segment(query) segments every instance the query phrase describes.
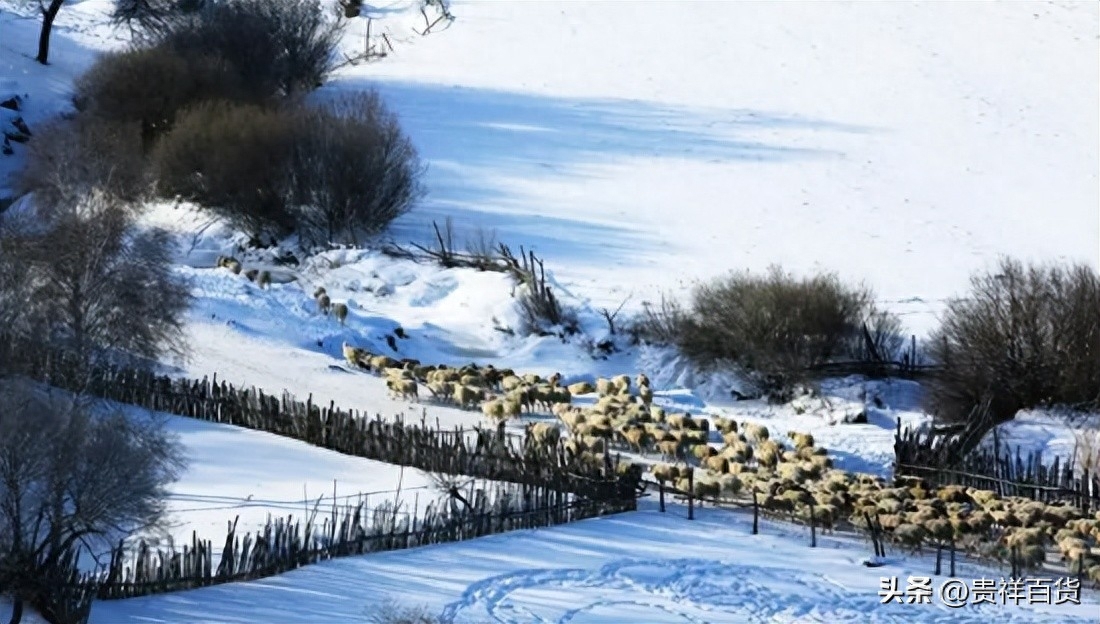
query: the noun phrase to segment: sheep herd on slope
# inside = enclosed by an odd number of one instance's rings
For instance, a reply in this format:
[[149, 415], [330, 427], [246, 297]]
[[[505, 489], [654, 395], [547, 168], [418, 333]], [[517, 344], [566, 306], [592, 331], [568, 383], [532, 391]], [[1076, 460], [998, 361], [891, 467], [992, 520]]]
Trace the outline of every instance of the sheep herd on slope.
[[[792, 520], [813, 521], [827, 532], [842, 522], [866, 530], [871, 517], [894, 542], [916, 552], [926, 545], [955, 544], [966, 551], [1006, 561], [1010, 554], [1027, 569], [1039, 568], [1053, 556], [1060, 558], [1072, 574], [1080, 573], [1100, 588], [1100, 511], [1091, 516], [1066, 502], [1045, 503], [1022, 497], [1001, 497], [992, 491], [954, 485], [936, 488], [919, 478], [899, 476], [890, 482], [876, 476], [835, 469], [827, 452], [809, 433], [789, 432], [786, 440], [775, 440], [767, 426], [718, 417], [712, 421], [686, 413], [669, 413], [655, 403], [650, 380], [644, 375], [623, 375], [563, 385], [560, 372], [545, 378], [489, 365], [439, 366], [374, 354], [344, 342], [342, 349], [347, 364], [382, 376], [392, 397], [419, 401], [424, 387], [432, 401], [465, 409], [478, 409], [497, 425], [538, 413], [554, 415], [555, 422], [531, 422], [526, 425], [527, 441], [553, 448], [560, 444], [570, 459], [599, 468], [612, 446], [639, 454], [660, 453], [661, 461], [649, 467], [651, 478], [677, 490], [711, 502], [743, 500], [757, 494], [761, 508]], [[332, 302], [323, 287], [313, 292], [319, 311], [345, 321], [348, 305]], [[219, 257], [218, 265], [239, 274], [242, 265], [233, 258]], [[266, 270], [249, 278], [264, 287], [271, 281]], [[573, 398], [587, 395], [595, 399], [592, 404], [574, 405]], [[617, 468], [627, 471], [630, 461], [620, 461]]]

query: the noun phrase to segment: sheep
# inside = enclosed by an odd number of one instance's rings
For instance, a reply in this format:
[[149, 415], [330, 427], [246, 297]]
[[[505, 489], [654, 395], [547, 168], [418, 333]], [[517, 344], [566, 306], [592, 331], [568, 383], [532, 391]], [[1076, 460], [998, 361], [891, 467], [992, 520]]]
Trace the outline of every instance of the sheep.
[[659, 423], [664, 423], [666, 419], [666, 414], [664, 409], [660, 407], [650, 405], [650, 416], [654, 422]]
[[530, 373], [522, 376], [522, 380], [525, 384], [530, 385], [535, 385], [543, 381], [539, 375]]
[[603, 396], [611, 395], [616, 385], [609, 379], [600, 377], [596, 381], [596, 391], [598, 395]]
[[635, 384], [640, 388], [650, 388], [650, 381], [648, 377], [643, 373], [639, 373], [635, 379]]
[[708, 457], [716, 456], [718, 453], [716, 449], [706, 444], [699, 444], [692, 446], [691, 451], [693, 456], [700, 460], [702, 460]]
[[693, 492], [695, 497], [705, 499], [716, 499], [720, 496], [722, 487], [719, 481], [710, 479], [701, 478], [692, 480], [694, 487]]
[[968, 488], [966, 492], [973, 501], [976, 504], [984, 507], [997, 498], [997, 494], [990, 490], [981, 490], [973, 488]]
[[723, 417], [720, 417], [715, 420], [715, 429], [724, 436], [728, 434], [735, 433], [737, 432], [737, 423], [731, 419]]
[[348, 306], [344, 303], [336, 303], [332, 305], [332, 310], [334, 315], [341, 325], [344, 325], [346, 319], [348, 314]]
[[259, 271], [259, 270], [254, 268], [245, 272], [245, 276], [249, 281], [254, 282], [256, 281]]
[[524, 383], [522, 379], [514, 375], [503, 376], [500, 385], [502, 390], [507, 391], [515, 390], [521, 387]]
[[390, 377], [386, 378], [387, 387], [391, 393], [400, 398], [418, 398], [418, 385], [415, 380]]
[[681, 429], [690, 428], [685, 426], [685, 424], [692, 419], [689, 414], [671, 414], [666, 417], [666, 421], [670, 428], [677, 429]]
[[769, 429], [765, 426], [753, 423], [743, 423], [742, 428], [747, 438], [751, 441], [759, 443], [769, 440]]
[[595, 386], [587, 381], [583, 381], [572, 384], [568, 384], [567, 388], [571, 395], [583, 395], [592, 393], [596, 391]]
[[270, 271], [266, 270], [262, 270], [259, 274], [257, 279], [257, 283], [261, 289], [267, 289], [271, 283], [271, 275]]
[[456, 403], [463, 408], [467, 408], [481, 401], [483, 397], [482, 389], [460, 384], [456, 384], [453, 393], [453, 398]]
[[760, 465], [765, 466], [774, 467], [778, 463], [782, 449], [776, 442], [769, 440], [765, 440], [758, 445], [754, 450], [753, 454]]
[[710, 456], [703, 459], [702, 463], [705, 468], [709, 470], [720, 474], [729, 472], [729, 468], [730, 464], [727, 458], [719, 456]]
[[642, 403], [647, 406], [651, 405], [653, 400], [654, 394], [652, 390], [649, 386], [640, 386], [638, 396]]
[[240, 274], [242, 267], [241, 263], [236, 258], [224, 256], [219, 256], [217, 260], [217, 266], [220, 268], [226, 268], [235, 274]]
[[530, 439], [539, 444], [548, 447], [553, 447], [559, 442], [561, 433], [560, 429], [555, 425], [548, 423], [539, 423], [527, 423], [526, 431]]
[[971, 503], [972, 499], [967, 493], [967, 487], [959, 485], [947, 485], [938, 489], [936, 495], [939, 499], [949, 503], [955, 502], [960, 503]]
[[369, 359], [369, 367], [376, 372], [380, 372], [387, 368], [394, 367], [397, 363], [397, 361], [385, 355], [381, 355], [377, 356], [374, 356]]
[[363, 362], [366, 357], [367, 352], [363, 349], [352, 346], [345, 341], [342, 344], [342, 352], [345, 359], [349, 365], [359, 367], [363, 366]]
[[917, 524], [909, 523], [902, 523], [893, 530], [894, 537], [902, 544], [909, 547], [914, 551], [921, 551], [921, 547], [928, 535], [928, 531], [924, 527]]
[[614, 387], [614, 392], [618, 394], [629, 394], [631, 386], [631, 381], [629, 375], [619, 375], [614, 377], [613, 377], [611, 381]]
[[428, 389], [436, 399], [443, 400], [449, 400], [453, 399], [454, 387], [454, 383], [445, 381], [429, 381], [427, 384]]
[[789, 431], [788, 436], [794, 443], [795, 448], [798, 449], [806, 447], [814, 447], [814, 438], [812, 434]]
[[[678, 466], [665, 463], [659, 463], [652, 466], [651, 472], [657, 481], [675, 481], [681, 477], [681, 470]], [[690, 471], [690, 468], [685, 469]]]
[[329, 313], [331, 306], [331, 300], [327, 294], [323, 294], [316, 298], [316, 301], [319, 311], [326, 315]]
[[656, 442], [656, 446], [664, 458], [677, 458], [680, 456], [682, 447], [678, 441], [673, 441], [664, 440]]
[[731, 446], [735, 446], [741, 444], [747, 444], [747, 439], [741, 434], [736, 432], [722, 433], [722, 438], [725, 444]]
[[481, 404], [481, 410], [485, 416], [495, 421], [500, 422], [504, 421], [507, 419], [504, 414], [504, 401], [499, 398], [488, 400]]
[[313, 298], [316, 299], [322, 295], [327, 294], [326, 288], [322, 287], [318, 287], [314, 292], [313, 294]]
[[636, 426], [628, 426], [620, 429], [620, 434], [626, 443], [637, 453], [641, 453], [647, 441], [647, 434], [644, 428]]

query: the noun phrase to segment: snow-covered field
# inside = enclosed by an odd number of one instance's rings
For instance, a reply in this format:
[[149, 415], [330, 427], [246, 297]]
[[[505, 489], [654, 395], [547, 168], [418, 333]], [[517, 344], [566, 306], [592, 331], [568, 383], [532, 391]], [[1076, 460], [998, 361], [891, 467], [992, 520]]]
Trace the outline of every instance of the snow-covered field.
[[427, 506], [441, 498], [428, 474], [418, 470], [341, 454], [277, 435], [187, 418], [156, 414], [128, 408], [134, 418], [156, 418], [182, 443], [188, 464], [180, 479], [171, 486], [168, 503], [169, 525], [165, 531], [145, 535], [151, 544], [167, 548], [170, 540], [177, 545], [190, 544], [193, 532], [201, 539], [210, 540], [216, 558], [222, 550], [229, 522], [238, 519], [237, 534], [256, 533], [270, 517], [292, 517], [297, 521], [304, 521], [316, 510], [316, 523], [331, 517], [334, 499], [339, 510], [362, 503], [367, 510], [397, 505], [397, 514], [423, 514]]
[[[520, 321], [505, 276], [397, 261], [374, 251], [335, 250], [282, 274], [268, 291], [212, 266], [217, 254], [236, 252], [231, 234], [185, 207], [152, 205], [147, 221], [173, 230], [181, 243], [180, 270], [193, 280], [197, 300], [187, 326], [193, 354], [174, 372], [291, 393], [371, 414], [466, 426], [483, 421], [479, 412], [392, 401], [380, 379], [342, 368], [343, 341], [387, 354], [386, 336], [403, 327], [396, 356], [454, 365], [474, 361], [543, 374], [559, 371], [570, 381], [639, 370], [653, 378], [658, 404], [767, 424], [779, 436], [792, 429], [812, 432], [845, 469], [889, 473], [895, 424], [924, 423], [915, 383], [836, 380], [825, 394], [866, 406], [868, 423], [828, 426], [821, 417], [729, 398], [735, 378], [696, 370], [665, 349], [627, 346], [609, 357], [594, 358], [592, 345], [608, 336], [598, 310], [625, 303], [623, 317], [667, 290], [682, 294], [693, 282], [733, 269], [760, 269], [775, 261], [796, 272], [820, 268], [867, 281], [918, 336], [928, 332], [944, 299], [962, 291], [972, 270], [988, 266], [999, 254], [1096, 263], [1100, 254], [1100, 9], [1096, 3], [453, 2], [454, 25], [422, 38], [409, 30], [422, 19], [411, 0], [373, 4], [374, 33], [387, 32], [396, 48], [386, 59], [342, 67], [316, 97], [370, 87], [382, 92], [428, 164], [428, 198], [390, 232], [395, 242], [428, 241], [431, 223], [451, 216], [459, 243], [480, 229], [540, 254], [560, 299], [578, 308], [586, 336], [570, 340], [512, 336]], [[695, 524], [645, 511], [564, 527], [327, 563], [266, 580], [140, 600], [97, 604], [92, 621], [358, 621], [381, 592], [471, 621], [865, 621], [1068, 621], [1074, 611], [1025, 615], [1023, 609], [950, 610], [928, 605], [877, 607], [878, 576], [931, 571], [927, 560], [907, 559], [873, 572], [857, 564], [866, 548], [836, 539], [813, 551], [772, 529], [749, 538], [741, 516], [706, 511]], [[226, 521], [240, 512], [242, 525], [257, 526], [269, 513], [302, 515], [306, 499], [346, 495], [397, 488], [400, 469], [253, 432], [173, 418], [193, 460], [172, 501], [174, 538], [223, 540]], [[26, 95], [24, 116], [31, 127], [68, 108], [71, 82], [101, 50], [121, 48], [128, 37], [106, 25], [110, 0], [70, 0], [57, 19], [49, 67], [33, 63], [38, 18], [25, 2], [0, 0], [0, 97]], [[999, 428], [1007, 443], [1067, 456], [1075, 441], [1064, 425], [1040, 413]], [[351, 309], [346, 327], [317, 313], [310, 293], [320, 284]], [[17, 145], [15, 157], [0, 157], [0, 198], [24, 151]], [[346, 53], [362, 51], [364, 19], [349, 27]], [[425, 476], [405, 469], [403, 489], [428, 485]], [[968, 568], [964, 578], [992, 573]]]
[[[903, 590], [910, 576], [932, 576], [932, 558], [890, 556], [886, 566], [871, 569], [861, 564], [871, 554], [869, 545], [845, 538], [819, 537], [818, 547], [811, 550], [807, 533], [763, 521], [761, 535], [751, 536], [751, 514], [700, 509], [695, 521], [687, 521], [684, 508], [673, 505], [665, 515], [651, 509], [532, 531], [520, 531], [466, 542], [331, 561], [251, 583], [219, 586], [166, 596], [96, 603], [91, 622], [104, 624], [190, 622], [244, 623], [249, 622], [364, 622], [386, 598], [452, 618], [455, 623], [678, 622], [742, 623], [747, 622], [897, 623], [904, 622], [1048, 622], [1092, 624], [1100, 608], [1095, 595], [1084, 594], [1081, 605], [986, 605], [949, 608], [934, 593], [931, 604], [880, 604], [880, 577], [898, 577]], [[1005, 572], [961, 564], [957, 571], [960, 579], [1000, 578]], [[932, 577], [937, 590], [948, 577]]]

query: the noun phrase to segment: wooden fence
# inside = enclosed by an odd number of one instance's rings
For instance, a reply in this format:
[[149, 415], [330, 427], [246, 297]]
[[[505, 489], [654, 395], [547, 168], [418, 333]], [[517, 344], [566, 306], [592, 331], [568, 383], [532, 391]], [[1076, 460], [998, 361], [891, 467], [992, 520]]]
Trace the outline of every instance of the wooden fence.
[[335, 508], [317, 525], [314, 515], [299, 522], [292, 517], [270, 518], [261, 531], [238, 535], [235, 520], [229, 526], [221, 555], [214, 557], [212, 543], [193, 534], [191, 544], [181, 548], [153, 549], [143, 540], [133, 549], [121, 543], [112, 551], [109, 565], [88, 574], [78, 571], [76, 555], [69, 556], [62, 571], [66, 580], [56, 585], [55, 591], [34, 601], [36, 607], [57, 617], [52, 621], [86, 622], [93, 599], [111, 600], [193, 589], [272, 576], [303, 566], [335, 558], [459, 541], [515, 530], [550, 526], [635, 509], [635, 498], [614, 501], [586, 499], [547, 487], [500, 482], [464, 493], [451, 492], [448, 499], [429, 505], [423, 514], [398, 514], [398, 506], [391, 503], [368, 511], [361, 504]]
[[1044, 502], [1063, 501], [1073, 504], [1087, 513], [1100, 508], [1100, 474], [1078, 469], [1075, 456], [1067, 460], [1056, 456], [1052, 462], [1045, 462], [1039, 452], [1023, 455], [1018, 447], [1014, 453], [999, 441], [995, 429], [993, 444], [987, 447], [976, 447], [964, 439], [970, 428], [961, 431], [947, 430], [903, 431], [899, 422], [895, 440], [895, 474], [917, 476], [937, 485], [957, 484], [994, 491], [1000, 496], [1021, 496]]
[[560, 443], [552, 447], [531, 443], [523, 437], [506, 433], [503, 427], [447, 430], [422, 423], [386, 422], [379, 416], [369, 417], [357, 411], [341, 409], [331, 402], [326, 406], [315, 405], [311, 396], [303, 401], [286, 392], [277, 397], [256, 388], [238, 388], [218, 379], [176, 379], [135, 368], [112, 366], [83, 367], [64, 354], [21, 345], [0, 335], [0, 370], [6, 369], [60, 388], [152, 410], [219, 423], [235, 425], [284, 436], [349, 455], [417, 468], [428, 472], [544, 486], [598, 500], [622, 500], [633, 498], [641, 480], [640, 469], [617, 474], [608, 456], [603, 467], [574, 461]]

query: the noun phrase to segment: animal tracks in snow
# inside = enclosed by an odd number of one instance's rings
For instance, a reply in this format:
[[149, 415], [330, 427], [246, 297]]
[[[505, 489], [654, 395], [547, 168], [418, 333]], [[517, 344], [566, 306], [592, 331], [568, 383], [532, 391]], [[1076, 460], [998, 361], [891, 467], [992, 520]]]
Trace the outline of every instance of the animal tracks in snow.
[[488, 578], [470, 585], [459, 600], [447, 605], [442, 614], [443, 621], [558, 624], [625, 621], [705, 623], [846, 622], [897, 624], [913, 622], [986, 624], [991, 618], [1014, 623], [1050, 621], [1050, 614], [1027, 612], [1023, 608], [985, 605], [951, 609], [933, 599], [933, 604], [881, 604], [876, 583], [870, 581], [867, 587], [847, 587], [830, 577], [810, 571], [803, 572], [695, 558], [646, 560], [619, 560], [595, 569], [529, 569]]

